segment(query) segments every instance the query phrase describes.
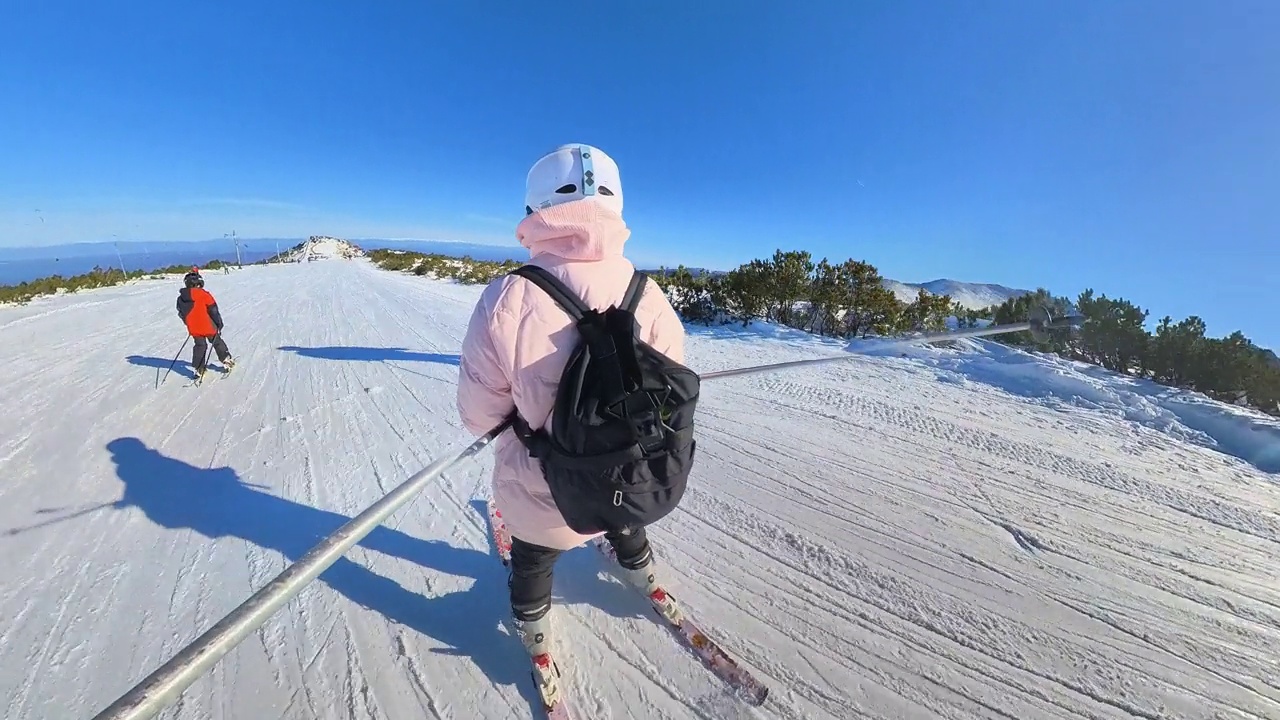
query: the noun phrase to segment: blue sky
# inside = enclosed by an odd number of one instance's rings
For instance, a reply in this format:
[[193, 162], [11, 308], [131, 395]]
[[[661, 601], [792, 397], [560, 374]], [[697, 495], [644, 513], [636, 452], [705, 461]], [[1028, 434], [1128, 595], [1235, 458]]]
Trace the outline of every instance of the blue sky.
[[7, 4], [0, 17], [0, 247], [120, 238], [158, 240], [309, 235], [446, 238], [513, 244], [529, 164], [561, 142], [591, 142], [609, 152], [622, 167], [633, 258], [727, 268], [781, 248], [809, 249], [817, 257], [867, 259], [895, 280], [920, 281], [943, 277], [1075, 293], [1086, 287], [1132, 299], [1158, 316], [1200, 314], [1217, 335], [1240, 329], [1263, 344], [1280, 345], [1273, 309], [1280, 304], [1280, 4], [1269, 0], [1207, 2], [765, 2], [522, 4], [407, 2], [101, 3], [43, 0]]

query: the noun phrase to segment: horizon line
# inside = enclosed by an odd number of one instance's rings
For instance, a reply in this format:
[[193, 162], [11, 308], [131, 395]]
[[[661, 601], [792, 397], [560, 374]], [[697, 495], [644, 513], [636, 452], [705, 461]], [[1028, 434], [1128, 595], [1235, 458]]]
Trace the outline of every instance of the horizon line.
[[[518, 244], [502, 244], [470, 240], [433, 237], [383, 237], [379, 236], [345, 237], [321, 234], [313, 234], [306, 236], [237, 236], [238, 242], [267, 241], [289, 241], [304, 242], [313, 237], [331, 238], [352, 243], [363, 241], [406, 242], [433, 242], [519, 248]], [[119, 240], [88, 240], [29, 245], [0, 245], [0, 251], [9, 250], [36, 250], [61, 247], [95, 245], [137, 244], [181, 244], [211, 242], [234, 242], [229, 237], [206, 237], [204, 238], [158, 240], [123, 239]]]

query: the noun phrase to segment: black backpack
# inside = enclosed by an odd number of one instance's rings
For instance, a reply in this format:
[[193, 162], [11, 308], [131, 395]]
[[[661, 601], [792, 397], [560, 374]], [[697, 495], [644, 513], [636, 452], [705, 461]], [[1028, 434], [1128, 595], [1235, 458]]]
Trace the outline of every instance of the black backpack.
[[592, 309], [547, 270], [527, 264], [511, 273], [524, 277], [545, 291], [575, 320], [580, 337], [561, 375], [549, 428], [535, 431], [516, 413], [512, 428], [533, 456], [539, 460], [555, 502], [569, 527], [580, 534], [623, 531], [650, 524], [672, 512], [683, 497], [695, 454], [693, 417], [701, 383], [697, 374], [659, 352], [640, 339], [635, 315], [647, 276], [636, 270], [621, 304], [600, 312]]

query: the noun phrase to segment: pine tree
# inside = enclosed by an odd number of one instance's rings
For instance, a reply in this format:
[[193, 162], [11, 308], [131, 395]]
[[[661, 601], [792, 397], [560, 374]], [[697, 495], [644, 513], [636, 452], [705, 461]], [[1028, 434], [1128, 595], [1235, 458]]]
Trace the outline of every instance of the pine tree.
[[1113, 371], [1124, 373], [1137, 372], [1144, 375], [1147, 362], [1149, 336], [1144, 326], [1148, 313], [1124, 299], [1111, 299], [1103, 295], [1095, 299], [1092, 288], [1081, 293], [1077, 301], [1077, 308], [1086, 319], [1075, 349], [1087, 360]]

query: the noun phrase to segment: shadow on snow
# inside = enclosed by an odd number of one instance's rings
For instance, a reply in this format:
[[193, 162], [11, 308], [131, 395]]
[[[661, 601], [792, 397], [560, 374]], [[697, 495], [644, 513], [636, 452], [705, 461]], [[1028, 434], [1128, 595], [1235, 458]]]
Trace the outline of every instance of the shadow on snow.
[[156, 368], [158, 370], [167, 370], [173, 362], [172, 372], [188, 379], [195, 379], [195, 374], [189, 362], [180, 358], [175, 363], [172, 358], [163, 358], [135, 355], [130, 355], [125, 358], [130, 364], [142, 367]]
[[[319, 581], [354, 602], [390, 620], [450, 646], [436, 653], [469, 657], [493, 684], [517, 684], [533, 710], [541, 706], [529, 675], [528, 661], [508, 623], [510, 608], [505, 569], [491, 552], [417, 538], [385, 526], [378, 526], [358, 545], [420, 566], [433, 572], [475, 579], [468, 590], [430, 597], [414, 592], [344, 556], [318, 577]], [[113, 509], [138, 508], [150, 520], [163, 528], [191, 530], [211, 539], [233, 537], [279, 554], [292, 563], [350, 518], [275, 496], [241, 480], [232, 467], [201, 468], [161, 454], [134, 437], [117, 438], [106, 445], [123, 486], [123, 497], [112, 505]], [[601, 582], [597, 576], [602, 567], [593, 550], [565, 554], [558, 564], [556, 578], [557, 602], [584, 602], [602, 608], [619, 618], [641, 616], [647, 609], [637, 595], [614, 582]], [[487, 511], [484, 501], [472, 501], [472, 506], [486, 526]]]
[[384, 348], [349, 346], [333, 346], [308, 348], [293, 346], [280, 346], [278, 350], [295, 353], [300, 356], [320, 359], [344, 361], [391, 362], [397, 361], [438, 363], [458, 366], [460, 361], [460, 356], [456, 354], [429, 353], [412, 351], [402, 348]]

